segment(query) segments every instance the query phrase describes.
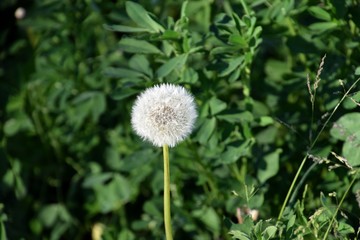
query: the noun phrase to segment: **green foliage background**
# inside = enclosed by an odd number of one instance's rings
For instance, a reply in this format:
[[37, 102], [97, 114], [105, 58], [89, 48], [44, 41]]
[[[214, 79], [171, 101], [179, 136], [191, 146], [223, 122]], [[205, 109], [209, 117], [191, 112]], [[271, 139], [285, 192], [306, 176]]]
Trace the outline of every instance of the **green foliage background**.
[[[311, 169], [305, 180], [307, 192], [301, 184], [290, 205], [298, 199], [297, 212], [288, 212], [284, 221], [293, 221], [287, 228], [288, 240], [299, 234], [315, 240], [326, 217], [305, 223], [316, 210], [328, 209], [331, 213], [352, 179], [347, 168], [332, 155], [331, 151], [345, 157], [353, 167], [360, 166], [360, 123], [358, 86], [342, 105], [309, 153], [308, 149], [328, 115], [360, 73], [360, 5], [358, 1], [258, 0], [190, 1], [186, 4], [176, 1], [165, 0], [128, 2], [91, 0], [27, 1], [5, 0], [0, 3], [1, 16], [0, 119], [0, 239], [19, 239], [90, 239], [96, 228], [103, 229], [103, 239], [163, 239], [162, 200], [162, 167], [161, 150], [141, 141], [133, 132], [130, 125], [131, 106], [137, 94], [146, 88], [162, 82], [182, 84], [196, 96], [199, 114], [195, 130], [191, 137], [170, 151], [173, 227], [175, 239], [230, 239], [228, 232], [236, 226], [238, 209], [258, 209], [261, 219], [276, 219], [286, 194], [303, 157], [309, 155], [330, 160], [329, 164], [314, 165], [310, 159], [304, 169]], [[340, 209], [347, 218], [339, 216], [339, 227], [333, 232], [345, 238], [354, 238], [359, 225], [360, 209], [355, 194], [360, 192], [360, 183], [358, 179]], [[321, 59], [326, 54], [313, 112], [307, 82], [307, 73], [314, 84]], [[27, 11], [24, 19], [14, 19], [14, 10], [22, 5]], [[329, 172], [328, 167], [336, 164], [341, 166]], [[327, 197], [334, 191], [338, 197]]]

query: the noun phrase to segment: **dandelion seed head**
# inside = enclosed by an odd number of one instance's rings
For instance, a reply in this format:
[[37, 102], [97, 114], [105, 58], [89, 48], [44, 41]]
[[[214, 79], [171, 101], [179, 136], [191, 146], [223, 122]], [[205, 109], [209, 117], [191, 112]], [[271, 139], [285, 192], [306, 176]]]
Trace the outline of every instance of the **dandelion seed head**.
[[136, 100], [132, 109], [132, 116], [131, 120], [132, 126], [136, 133], [143, 139], [151, 142], [156, 146], [168, 145], [172, 147], [187, 137], [192, 131], [197, 115], [196, 108], [193, 96], [183, 87], [171, 84], [161, 84], [148, 89], [141, 93]]

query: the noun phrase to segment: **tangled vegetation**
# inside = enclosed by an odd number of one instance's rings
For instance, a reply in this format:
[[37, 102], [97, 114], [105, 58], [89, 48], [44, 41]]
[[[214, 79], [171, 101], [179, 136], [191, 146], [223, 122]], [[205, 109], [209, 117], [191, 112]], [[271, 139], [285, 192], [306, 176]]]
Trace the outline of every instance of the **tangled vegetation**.
[[214, 240], [229, 239], [358, 239], [360, 234], [360, 83], [360, 2], [353, 0], [257, 0], [121, 1], [79, 0], [34, 0], [30, 1], [4, 0], [0, 2], [2, 20], [0, 59], [0, 239], [104, 239], [133, 240], [164, 239], [162, 150], [142, 141], [131, 128], [131, 109], [137, 95], [145, 89], [161, 83], [169, 83], [183, 86], [195, 96], [198, 114], [194, 132], [184, 141], [170, 151], [172, 228], [174, 239]]

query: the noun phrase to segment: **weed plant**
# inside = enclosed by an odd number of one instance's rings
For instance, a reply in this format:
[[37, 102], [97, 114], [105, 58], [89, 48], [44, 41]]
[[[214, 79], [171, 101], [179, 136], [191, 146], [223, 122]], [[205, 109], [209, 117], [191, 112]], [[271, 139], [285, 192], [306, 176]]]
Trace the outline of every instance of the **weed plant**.
[[162, 148], [152, 146], [138, 137], [131, 128], [132, 106], [141, 92], [156, 85], [169, 84], [182, 86], [194, 95], [198, 114], [193, 133], [169, 152], [165, 150], [165, 159], [169, 159], [170, 182], [171, 228], [174, 239], [214, 240], [239, 239], [360, 239], [360, 203], [360, 94], [359, 90], [360, 60], [360, 4], [356, 1], [259, 0], [189, 1], [126, 1], [44, 0], [24, 1], [2, 0], [0, 6], [3, 29], [0, 33], [0, 165], [0, 239], [104, 239], [133, 240], [164, 239]]

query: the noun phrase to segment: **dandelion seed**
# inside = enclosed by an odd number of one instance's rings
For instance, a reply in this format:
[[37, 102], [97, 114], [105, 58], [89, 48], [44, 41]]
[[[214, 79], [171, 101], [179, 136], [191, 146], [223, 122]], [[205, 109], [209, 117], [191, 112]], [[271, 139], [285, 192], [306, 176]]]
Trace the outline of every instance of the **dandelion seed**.
[[196, 108], [193, 96], [183, 87], [171, 84], [161, 84], [148, 89], [138, 96], [132, 110], [132, 118], [131, 120], [133, 128], [137, 134], [145, 140], [152, 142], [156, 146], [161, 146], [166, 145], [173, 147], [178, 143], [186, 138], [192, 131], [197, 115]]

